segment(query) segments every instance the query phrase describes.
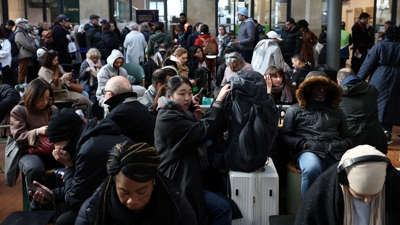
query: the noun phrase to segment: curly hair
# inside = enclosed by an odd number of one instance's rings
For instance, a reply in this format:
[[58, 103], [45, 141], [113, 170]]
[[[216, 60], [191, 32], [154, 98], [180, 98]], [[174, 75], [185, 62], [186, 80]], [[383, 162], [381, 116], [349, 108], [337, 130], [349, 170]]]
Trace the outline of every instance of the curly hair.
[[50, 51], [47, 51], [41, 56], [40, 60], [40, 64], [44, 67], [48, 68], [52, 68], [53, 67], [52, 63], [54, 58], [59, 55], [58, 54], [57, 51], [52, 50], [48, 50]]

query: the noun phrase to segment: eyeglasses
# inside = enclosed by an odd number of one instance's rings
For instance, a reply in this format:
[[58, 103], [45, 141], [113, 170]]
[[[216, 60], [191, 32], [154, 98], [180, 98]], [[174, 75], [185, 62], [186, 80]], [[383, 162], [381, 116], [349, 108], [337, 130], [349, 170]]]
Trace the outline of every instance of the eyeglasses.
[[39, 102], [43, 103], [44, 102], [52, 103], [53, 101], [53, 97], [48, 97], [46, 98], [41, 98], [40, 97]]
[[102, 93], [104, 96], [107, 92], [111, 92], [112, 94], [112, 91], [110, 90], [105, 90], [105, 88], [102, 89]]

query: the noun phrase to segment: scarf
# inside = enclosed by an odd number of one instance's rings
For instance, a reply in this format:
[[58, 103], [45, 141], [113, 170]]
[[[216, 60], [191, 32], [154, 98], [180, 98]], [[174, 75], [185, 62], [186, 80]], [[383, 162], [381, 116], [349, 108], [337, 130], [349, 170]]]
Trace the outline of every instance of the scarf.
[[280, 86], [274, 87], [276, 86], [273, 86], [271, 92], [275, 94], [277, 93], [281, 93], [281, 96], [280, 101], [283, 102], [288, 103], [292, 102], [292, 95], [290, 89], [282, 82]]
[[90, 74], [91, 74], [89, 78], [89, 82], [90, 86], [93, 86], [93, 77], [97, 77], [97, 74], [99, 70], [99, 68], [95, 67], [95, 64], [88, 58], [87, 57], [87, 61], [89, 65], [89, 66], [91, 69]]

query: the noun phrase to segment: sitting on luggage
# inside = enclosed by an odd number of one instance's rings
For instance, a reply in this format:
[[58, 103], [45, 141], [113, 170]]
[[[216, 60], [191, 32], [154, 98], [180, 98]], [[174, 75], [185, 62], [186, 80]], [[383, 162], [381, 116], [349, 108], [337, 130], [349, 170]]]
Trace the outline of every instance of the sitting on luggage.
[[197, 224], [196, 217], [190, 204], [179, 188], [171, 181], [157, 171], [159, 163], [159, 156], [155, 149], [145, 143], [137, 143], [128, 141], [116, 145], [111, 149], [107, 166], [108, 176], [94, 195], [85, 201], [80, 210], [79, 215], [75, 223], [77, 225], [83, 225], [96, 224], [100, 225], [113, 224], [142, 224], [151, 225], [166, 224], [193, 225]]
[[295, 221], [294, 225], [355, 225], [364, 224], [368, 225], [389, 224], [400, 224], [400, 215], [398, 211], [400, 204], [400, 172], [395, 169], [391, 164], [389, 159], [383, 154], [381, 149], [377, 149], [369, 145], [360, 145], [347, 151], [341, 158], [340, 162], [333, 165], [316, 180], [304, 197]]
[[344, 152], [352, 146], [351, 138], [348, 129], [345, 116], [339, 105], [342, 95], [342, 91], [338, 85], [327, 77], [326, 73], [319, 71], [312, 71], [307, 76], [304, 82], [301, 83], [299, 88], [296, 92], [298, 103], [288, 108], [285, 116], [283, 126], [280, 132], [279, 140], [286, 149], [290, 150], [295, 157], [295, 164], [302, 172], [301, 191], [303, 198], [309, 188], [319, 175], [333, 164], [339, 161]]

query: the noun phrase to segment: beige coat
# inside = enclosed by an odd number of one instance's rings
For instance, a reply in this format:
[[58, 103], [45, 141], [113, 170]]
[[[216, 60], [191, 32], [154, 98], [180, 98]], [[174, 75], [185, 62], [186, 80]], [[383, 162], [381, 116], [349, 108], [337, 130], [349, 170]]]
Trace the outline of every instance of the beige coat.
[[[77, 103], [85, 103], [89, 105], [93, 104], [90, 100], [83, 95], [77, 92], [70, 90], [68, 90], [69, 94], [69, 98], [67, 93], [66, 92], [62, 92], [58, 93], [57, 92], [57, 90], [66, 89], [64, 80], [60, 79], [59, 84], [57, 87], [53, 82], [53, 77], [54, 71], [50, 69], [43, 66], [42, 66], [38, 72], [38, 76], [49, 82], [54, 92], [55, 91], [54, 95], [55, 97], [55, 101], [67, 101], [71, 100]], [[60, 65], [59, 66], [60, 70], [62, 74], [66, 73]]]

